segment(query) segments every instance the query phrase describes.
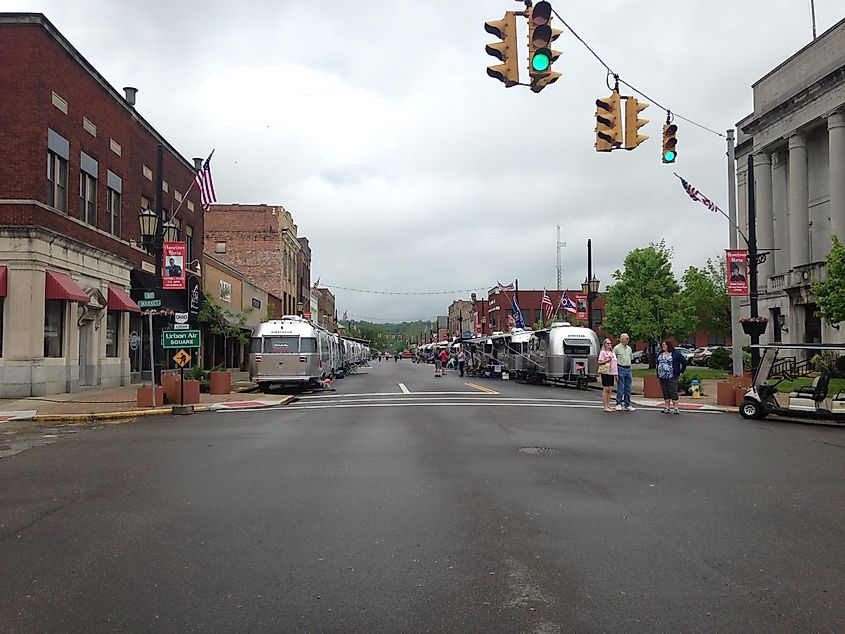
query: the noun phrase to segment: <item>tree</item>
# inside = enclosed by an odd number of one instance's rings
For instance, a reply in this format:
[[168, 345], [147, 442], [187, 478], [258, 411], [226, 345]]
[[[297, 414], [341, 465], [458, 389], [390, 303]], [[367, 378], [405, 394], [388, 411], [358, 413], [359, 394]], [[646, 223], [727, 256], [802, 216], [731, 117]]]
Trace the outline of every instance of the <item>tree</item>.
[[680, 287], [671, 270], [672, 253], [662, 240], [656, 244], [652, 243], [648, 247], [631, 251], [625, 258], [623, 271], [616, 270], [612, 276], [616, 282], [607, 290], [607, 301], [603, 326], [605, 331], [616, 333], [627, 332], [633, 340], [644, 341], [653, 345], [670, 335], [681, 340], [694, 330], [696, 319], [695, 310], [687, 298], [680, 293]]
[[[249, 315], [254, 309], [248, 307], [244, 311], [236, 312], [223, 308], [211, 294], [206, 291], [203, 304], [198, 315], [198, 322], [206, 324], [208, 332], [214, 335], [222, 336], [224, 340], [224, 357], [227, 343], [229, 339], [234, 339], [238, 343], [242, 345], [249, 341], [249, 337], [244, 329], [246, 325]], [[212, 339], [212, 359], [216, 359], [216, 340]]]
[[695, 330], [705, 330], [712, 334], [724, 337], [730, 336], [731, 330], [731, 320], [730, 299], [727, 294], [726, 271], [726, 261], [724, 257], [720, 257], [715, 263], [709, 258], [705, 269], [689, 266], [682, 279], [684, 287], [681, 293], [685, 301], [691, 305], [696, 315]]
[[822, 283], [817, 283], [812, 286], [812, 291], [816, 297], [818, 308], [817, 314], [833, 325], [845, 321], [845, 248], [837, 235], [832, 236], [833, 246], [826, 259], [826, 281]]

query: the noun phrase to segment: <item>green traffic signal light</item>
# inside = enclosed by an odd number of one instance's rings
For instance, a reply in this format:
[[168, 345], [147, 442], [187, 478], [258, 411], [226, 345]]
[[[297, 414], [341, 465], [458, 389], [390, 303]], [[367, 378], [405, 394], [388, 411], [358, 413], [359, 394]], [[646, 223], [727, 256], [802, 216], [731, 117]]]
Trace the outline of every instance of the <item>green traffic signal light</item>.
[[551, 62], [551, 53], [546, 49], [540, 49], [534, 55], [531, 62], [533, 70], [540, 72], [547, 70], [550, 66]]
[[675, 161], [676, 156], [676, 152], [672, 150], [667, 150], [664, 154], [664, 162], [667, 163], [671, 163]]

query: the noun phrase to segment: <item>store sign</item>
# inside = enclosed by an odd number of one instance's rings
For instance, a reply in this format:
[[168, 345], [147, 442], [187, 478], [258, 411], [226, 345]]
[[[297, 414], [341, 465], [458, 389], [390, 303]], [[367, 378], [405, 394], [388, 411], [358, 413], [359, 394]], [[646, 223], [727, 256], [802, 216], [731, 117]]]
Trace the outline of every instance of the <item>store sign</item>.
[[196, 319], [200, 311], [201, 299], [201, 287], [199, 279], [193, 275], [188, 278], [187, 284], [188, 304], [188, 315]]
[[162, 288], [168, 290], [184, 290], [186, 287], [186, 280], [185, 269], [187, 254], [187, 246], [185, 242], [165, 242], [163, 248], [163, 253], [164, 263], [163, 267]]

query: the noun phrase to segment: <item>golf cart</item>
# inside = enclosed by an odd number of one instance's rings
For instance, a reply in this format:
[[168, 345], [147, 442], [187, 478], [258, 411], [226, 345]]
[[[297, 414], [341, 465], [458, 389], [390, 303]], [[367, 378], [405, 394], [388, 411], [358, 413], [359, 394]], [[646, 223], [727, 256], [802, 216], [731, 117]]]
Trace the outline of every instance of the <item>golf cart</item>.
[[[810, 359], [798, 359], [803, 351], [809, 356], [824, 351], [833, 351], [841, 356], [845, 354], [845, 344], [808, 344], [770, 344], [753, 346], [761, 351], [760, 362], [751, 387], [745, 395], [740, 410], [741, 417], [748, 419], [759, 419], [771, 414], [789, 417], [845, 422], [845, 390], [841, 390], [828, 401], [828, 394], [831, 377], [827, 372], [815, 372]], [[815, 374], [811, 385], [801, 387], [790, 393], [786, 406], [777, 400], [778, 384], [785, 380], [790, 381]]]

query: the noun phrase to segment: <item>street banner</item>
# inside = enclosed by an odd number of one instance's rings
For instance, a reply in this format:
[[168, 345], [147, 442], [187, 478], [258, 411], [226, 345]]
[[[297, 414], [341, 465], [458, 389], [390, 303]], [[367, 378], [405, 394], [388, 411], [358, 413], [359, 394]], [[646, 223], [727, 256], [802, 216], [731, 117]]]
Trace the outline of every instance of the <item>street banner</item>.
[[576, 318], [580, 320], [588, 321], [587, 302], [587, 294], [581, 293], [574, 293], [575, 302], [576, 306]]
[[187, 255], [187, 246], [185, 242], [165, 242], [163, 246], [163, 255], [162, 288], [166, 290], [185, 290], [186, 284], [185, 268]]
[[736, 249], [738, 250], [726, 250], [727, 288], [727, 292], [729, 296], [749, 296], [748, 263], [748, 257], [747, 250]]

